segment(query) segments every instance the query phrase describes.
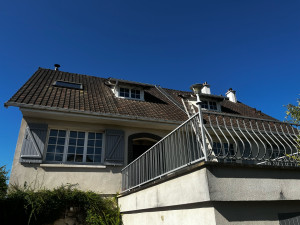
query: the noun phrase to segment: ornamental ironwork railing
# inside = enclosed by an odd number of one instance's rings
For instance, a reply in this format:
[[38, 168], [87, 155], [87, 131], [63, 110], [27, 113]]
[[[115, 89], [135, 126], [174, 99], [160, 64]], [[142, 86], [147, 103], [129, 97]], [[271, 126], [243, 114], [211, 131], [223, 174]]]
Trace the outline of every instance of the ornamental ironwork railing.
[[[300, 146], [299, 137], [300, 133], [296, 124], [288, 123], [272, 120], [261, 119], [208, 111], [203, 113], [203, 123], [200, 123], [199, 113], [197, 113], [166, 136], [122, 170], [122, 190], [126, 191], [167, 175], [183, 168], [189, 165], [202, 161], [211, 161], [227, 163], [236, 163], [266, 165], [293, 166], [299, 166], [300, 162]], [[203, 128], [203, 133], [200, 132]], [[200, 135], [203, 134], [204, 138]]]

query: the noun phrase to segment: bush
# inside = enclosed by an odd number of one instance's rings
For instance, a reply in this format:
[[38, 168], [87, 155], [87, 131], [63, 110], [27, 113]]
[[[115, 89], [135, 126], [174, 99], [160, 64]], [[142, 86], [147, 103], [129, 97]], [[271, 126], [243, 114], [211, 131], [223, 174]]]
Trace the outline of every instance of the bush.
[[105, 225], [120, 225], [122, 224], [120, 212], [115, 198], [105, 198], [93, 192], [86, 192], [78, 190], [72, 185], [67, 185], [51, 190], [43, 190], [35, 191], [25, 186], [22, 188], [15, 186], [10, 189], [6, 197], [0, 200], [1, 224], [28, 225], [33, 225], [50, 224], [60, 218], [64, 218], [64, 214], [72, 208], [76, 215], [77, 220], [82, 224], [90, 225], [94, 224]]
[[8, 179], [8, 175], [7, 177], [8, 172], [6, 170], [6, 166], [1, 166], [0, 169], [0, 198], [2, 198], [6, 195], [7, 187], [7, 183], [6, 183]]

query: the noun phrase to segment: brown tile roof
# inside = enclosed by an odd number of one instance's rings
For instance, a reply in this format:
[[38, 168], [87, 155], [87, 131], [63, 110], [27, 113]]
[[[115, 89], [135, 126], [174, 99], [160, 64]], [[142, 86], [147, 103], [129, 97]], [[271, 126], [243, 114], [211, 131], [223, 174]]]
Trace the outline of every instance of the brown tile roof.
[[[74, 110], [80, 112], [89, 112], [103, 114], [110, 114], [163, 120], [174, 121], [183, 121], [187, 119], [187, 115], [167, 97], [158, 90], [155, 86], [147, 85], [144, 90], [145, 101], [133, 100], [119, 98], [114, 95], [110, 87], [105, 84], [108, 79], [97, 77], [53, 70], [49, 69], [39, 68], [32, 76], [12, 97], [5, 105], [23, 106], [21, 105], [40, 107], [70, 110]], [[258, 118], [269, 119], [274, 119], [242, 103], [233, 103], [225, 98], [221, 103], [223, 112], [233, 114]], [[83, 84], [83, 90], [71, 89], [70, 88], [58, 87], [51, 85], [58, 80]], [[190, 95], [192, 92], [187, 92], [162, 88], [166, 93], [182, 105], [181, 99], [178, 95]]]

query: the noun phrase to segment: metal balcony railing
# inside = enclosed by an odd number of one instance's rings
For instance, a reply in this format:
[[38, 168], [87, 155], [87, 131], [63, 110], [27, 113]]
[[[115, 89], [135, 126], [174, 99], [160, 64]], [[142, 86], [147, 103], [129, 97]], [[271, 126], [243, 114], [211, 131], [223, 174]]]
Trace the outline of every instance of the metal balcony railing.
[[[277, 121], [237, 116], [208, 111], [203, 113], [203, 123], [200, 123], [199, 114], [197, 113], [170, 133], [122, 170], [122, 190], [126, 191], [176, 171], [188, 165], [205, 160], [228, 163], [240, 163], [265, 165], [298, 166], [300, 163], [300, 152], [299, 137], [300, 133], [295, 124], [288, 123]], [[205, 139], [202, 139], [201, 132], [201, 128], [204, 132]], [[207, 148], [207, 152], [203, 151]]]

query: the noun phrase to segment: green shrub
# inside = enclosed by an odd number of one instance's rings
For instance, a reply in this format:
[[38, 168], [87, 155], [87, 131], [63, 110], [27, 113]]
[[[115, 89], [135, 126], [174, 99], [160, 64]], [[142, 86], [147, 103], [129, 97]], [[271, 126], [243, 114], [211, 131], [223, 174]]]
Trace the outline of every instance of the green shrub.
[[122, 223], [120, 211], [115, 198], [105, 198], [93, 192], [88, 191], [88, 192], [81, 191], [75, 188], [74, 185], [69, 185], [60, 187], [53, 190], [41, 190], [35, 191], [25, 186], [22, 188], [15, 186], [11, 187], [6, 197], [0, 200], [0, 208], [1, 214], [0, 218], [1, 224], [28, 225], [35, 225], [50, 224], [59, 218], [63, 218], [65, 213], [71, 209], [75, 210], [76, 217], [79, 222], [83, 224], [90, 225], [98, 224], [105, 225], [121, 225]]
[[6, 193], [7, 189], [7, 183], [6, 183], [8, 179], [8, 172], [6, 170], [6, 166], [4, 165], [5, 166], [0, 166], [0, 198], [4, 197]]

